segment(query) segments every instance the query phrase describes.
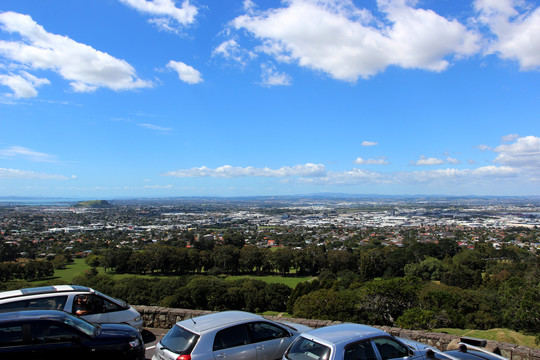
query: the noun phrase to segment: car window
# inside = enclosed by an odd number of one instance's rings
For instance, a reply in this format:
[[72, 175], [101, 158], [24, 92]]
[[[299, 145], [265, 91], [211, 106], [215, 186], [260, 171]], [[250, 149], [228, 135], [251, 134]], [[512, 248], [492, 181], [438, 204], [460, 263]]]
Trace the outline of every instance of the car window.
[[331, 349], [327, 346], [300, 336], [291, 346], [287, 352], [286, 358], [292, 360], [325, 360], [329, 359]]
[[383, 360], [399, 358], [408, 357], [409, 353], [408, 349], [403, 345], [394, 340], [395, 339], [382, 337], [381, 338], [377, 338], [372, 341], [376, 346], [382, 359]]
[[199, 339], [199, 335], [191, 332], [180, 326], [173, 326], [169, 332], [165, 335], [161, 341], [161, 344], [167, 349], [180, 355], [189, 355]]
[[22, 325], [8, 325], [6, 326], [0, 326], [0, 347], [14, 346], [23, 344], [23, 330]]
[[288, 336], [290, 334], [286, 330], [273, 324], [265, 322], [253, 322], [248, 324], [253, 342], [259, 342]]
[[36, 344], [53, 343], [72, 342], [74, 333], [71, 329], [64, 327], [54, 323], [41, 321], [32, 324], [31, 329], [31, 335], [32, 343]]
[[7, 302], [9, 303], [0, 304], [0, 310], [6, 310], [13, 309], [24, 308], [28, 305], [26, 304], [27, 300], [26, 300], [18, 300], [20, 301]]
[[101, 301], [103, 305], [103, 311], [109, 312], [116, 311], [124, 310], [126, 309], [122, 307], [115, 303], [104, 298], [100, 298]]
[[55, 296], [51, 297], [47, 297], [28, 300], [28, 307], [33, 308], [41, 308], [52, 309], [63, 310], [65, 304], [67, 300], [67, 296]]
[[234, 347], [249, 344], [249, 337], [246, 326], [243, 324], [241, 325], [233, 326], [222, 330], [217, 333], [214, 340], [213, 350], [216, 351], [220, 350]]
[[369, 341], [361, 341], [345, 346], [344, 360], [377, 360], [376, 355], [372, 346]]

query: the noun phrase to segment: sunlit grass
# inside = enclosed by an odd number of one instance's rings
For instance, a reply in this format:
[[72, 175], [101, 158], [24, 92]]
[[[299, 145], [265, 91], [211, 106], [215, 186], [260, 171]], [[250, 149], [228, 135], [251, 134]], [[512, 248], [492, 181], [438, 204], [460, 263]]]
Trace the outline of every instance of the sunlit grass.
[[436, 332], [442, 332], [458, 336], [464, 336], [501, 342], [539, 348], [539, 344], [535, 344], [535, 336], [527, 335], [514, 331], [508, 329], [498, 328], [487, 330], [473, 330], [449, 328], [432, 329]]

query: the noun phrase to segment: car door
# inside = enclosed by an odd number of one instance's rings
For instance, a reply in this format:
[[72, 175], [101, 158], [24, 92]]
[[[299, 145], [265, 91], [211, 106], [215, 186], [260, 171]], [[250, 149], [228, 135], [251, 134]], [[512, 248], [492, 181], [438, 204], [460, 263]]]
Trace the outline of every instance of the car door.
[[217, 332], [213, 344], [213, 352], [215, 360], [257, 360], [257, 355], [255, 347], [251, 342], [246, 324], [242, 324], [223, 329]]
[[83, 347], [78, 334], [70, 327], [63, 324], [50, 321], [37, 321], [31, 323], [31, 340], [33, 357], [37, 359], [55, 359], [86, 358], [88, 354]]
[[111, 322], [109, 314], [106, 310], [102, 298], [96, 295], [88, 294], [83, 294], [81, 295], [75, 295], [73, 302], [73, 308], [72, 313], [77, 315], [77, 310], [81, 309], [81, 304], [77, 301], [81, 298], [84, 299], [83, 303], [84, 305], [83, 310], [88, 311], [85, 315], [78, 315], [88, 321], [98, 323], [107, 323]]
[[281, 358], [284, 353], [291, 342], [292, 339], [289, 331], [272, 323], [261, 321], [252, 322], [247, 325], [250, 332], [251, 339], [255, 347], [257, 355], [257, 360], [272, 360]]

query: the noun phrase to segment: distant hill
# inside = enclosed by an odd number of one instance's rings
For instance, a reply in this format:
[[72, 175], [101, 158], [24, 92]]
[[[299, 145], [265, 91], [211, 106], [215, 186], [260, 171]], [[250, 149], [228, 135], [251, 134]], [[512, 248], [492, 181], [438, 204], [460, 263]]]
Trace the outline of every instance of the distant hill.
[[93, 200], [91, 201], [83, 201], [79, 202], [74, 205], [76, 207], [80, 207], [99, 208], [109, 208], [113, 206], [107, 201], [105, 200]]

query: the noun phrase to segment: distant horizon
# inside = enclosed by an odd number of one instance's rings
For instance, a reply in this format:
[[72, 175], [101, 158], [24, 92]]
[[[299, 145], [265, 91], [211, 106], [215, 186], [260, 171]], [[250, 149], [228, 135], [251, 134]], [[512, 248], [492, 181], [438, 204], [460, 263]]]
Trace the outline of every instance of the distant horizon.
[[97, 198], [156, 197], [222, 197], [285, 196], [307, 193], [394, 194], [446, 194], [450, 196], [540, 196], [540, 35], [540, 0], [454, 1], [379, 0], [373, 1], [335, 0], [230, 0], [226, 1], [186, 0], [35, 1], [1, 0], [0, 11], [0, 195]]

